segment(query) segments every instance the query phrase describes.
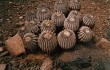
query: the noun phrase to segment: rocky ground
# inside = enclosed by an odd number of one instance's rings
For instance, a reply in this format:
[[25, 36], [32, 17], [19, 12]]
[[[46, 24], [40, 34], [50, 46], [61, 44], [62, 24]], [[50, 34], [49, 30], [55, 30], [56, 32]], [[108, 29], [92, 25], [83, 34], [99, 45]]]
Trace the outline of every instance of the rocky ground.
[[[73, 49], [65, 51], [62, 51], [53, 55], [41, 54], [42, 53], [34, 54], [24, 54], [17, 57], [14, 57], [6, 53], [9, 53], [5, 50], [2, 50], [2, 47], [6, 47], [5, 46], [4, 42], [9, 38], [15, 35], [16, 34], [19, 27], [15, 24], [18, 22], [23, 20], [27, 11], [33, 10], [37, 10], [38, 3], [39, 4], [43, 3], [47, 3], [47, 6], [48, 4], [51, 10], [52, 10], [55, 0], [18, 0], [1, 0], [0, 3], [0, 70], [38, 70], [44, 70], [45, 66], [47, 68], [46, 70], [52, 69], [53, 70], [110, 70], [110, 60], [109, 53], [106, 53], [106, 50], [104, 51], [96, 47], [96, 46], [94, 43], [94, 42], [86, 44], [77, 44]], [[95, 34], [96, 35], [100, 37], [104, 37], [104, 39], [106, 35], [106, 31], [108, 26], [108, 22], [107, 18], [109, 17], [110, 13], [110, 1], [108, 0], [81, 0], [81, 8], [80, 12], [82, 16], [83, 15], [87, 13], [89, 13], [95, 16], [96, 20], [96, 24], [93, 30]]]

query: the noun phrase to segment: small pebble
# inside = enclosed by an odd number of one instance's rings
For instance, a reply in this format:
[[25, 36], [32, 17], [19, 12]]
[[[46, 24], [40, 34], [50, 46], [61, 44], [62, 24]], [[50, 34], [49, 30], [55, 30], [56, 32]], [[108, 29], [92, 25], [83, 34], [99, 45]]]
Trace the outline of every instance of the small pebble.
[[5, 70], [6, 68], [6, 64], [0, 64], [0, 70]]
[[24, 16], [20, 16], [19, 19], [22, 19], [23, 17]]
[[0, 46], [0, 52], [4, 51], [3, 50], [2, 46], [1, 48]]

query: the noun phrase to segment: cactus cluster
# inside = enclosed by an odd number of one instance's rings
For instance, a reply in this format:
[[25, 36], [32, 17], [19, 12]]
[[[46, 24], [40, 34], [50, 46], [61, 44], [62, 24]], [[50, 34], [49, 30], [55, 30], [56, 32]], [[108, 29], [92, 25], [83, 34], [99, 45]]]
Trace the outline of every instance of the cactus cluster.
[[[26, 49], [33, 50], [35, 50], [36, 47], [38, 47], [43, 51], [47, 53], [50, 53], [56, 49], [56, 47], [61, 47], [63, 49], [70, 49], [74, 47], [77, 42], [77, 41], [84, 42], [90, 42], [92, 40], [93, 36], [93, 31], [91, 29], [95, 24], [95, 18], [90, 14], [86, 14], [83, 16], [79, 15], [81, 7], [80, 1], [78, 0], [69, 0], [71, 1], [63, 0], [57, 0], [54, 5], [53, 11], [51, 12], [49, 8], [46, 4], [41, 4], [38, 8], [37, 12], [30, 12], [26, 13], [25, 21], [23, 26], [18, 29], [18, 33], [22, 36], [24, 44]], [[63, 27], [63, 29], [60, 28]]]

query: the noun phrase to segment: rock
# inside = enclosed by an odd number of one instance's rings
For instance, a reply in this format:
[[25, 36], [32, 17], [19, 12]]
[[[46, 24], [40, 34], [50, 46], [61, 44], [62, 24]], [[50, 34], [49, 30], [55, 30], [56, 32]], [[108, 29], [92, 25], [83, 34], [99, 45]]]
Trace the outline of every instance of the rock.
[[46, 55], [38, 54], [31, 54], [27, 56], [26, 59], [33, 60], [43, 60], [47, 58], [47, 56]]
[[104, 63], [103, 65], [102, 61], [98, 60], [98, 61], [93, 64], [95, 65], [93, 65], [95, 70], [105, 70]]
[[83, 68], [90, 67], [91, 66], [91, 62], [90, 57], [79, 57], [74, 61], [78, 67], [79, 68]]
[[75, 64], [74, 61], [67, 61], [69, 62], [64, 62], [59, 65], [62, 70], [79, 70]]
[[24, 16], [20, 16], [19, 19], [22, 19], [23, 17]]
[[3, 47], [0, 47], [0, 52], [2, 52], [4, 50]]
[[108, 53], [110, 49], [110, 43], [107, 39], [103, 38], [101, 38], [96, 44], [97, 47], [101, 49], [105, 52]]
[[59, 70], [63, 70], [60, 68], [56, 69]]
[[5, 70], [6, 68], [6, 64], [0, 64], [0, 70]]
[[95, 70], [93, 66], [89, 66], [91, 67], [83, 68], [80, 70]]
[[52, 63], [53, 65], [53, 61], [51, 59], [47, 58], [47, 60], [46, 58], [40, 68], [40, 70], [52, 70], [53, 66]]
[[6, 48], [10, 53], [11, 55], [15, 56], [19, 55], [23, 53], [25, 53], [25, 49], [23, 43], [23, 42], [19, 34], [16, 34], [16, 35], [12, 37], [7, 40], [6, 39], [5, 45], [6, 43]]
[[78, 56], [75, 52], [65, 52], [59, 56], [57, 60], [61, 61], [62, 62], [72, 61], [76, 59]]

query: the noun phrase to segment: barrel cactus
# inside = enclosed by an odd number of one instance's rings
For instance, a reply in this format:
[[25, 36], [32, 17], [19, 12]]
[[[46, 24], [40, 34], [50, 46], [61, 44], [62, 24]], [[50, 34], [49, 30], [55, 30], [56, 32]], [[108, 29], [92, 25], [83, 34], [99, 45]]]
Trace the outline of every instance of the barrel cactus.
[[54, 12], [51, 18], [51, 19], [55, 24], [55, 25], [59, 27], [59, 26], [63, 26], [64, 25], [65, 15], [61, 12]]
[[39, 7], [37, 12], [36, 15], [37, 19], [41, 21], [42, 23], [42, 21], [47, 19], [47, 20], [51, 19], [51, 13], [48, 7], [42, 6], [44, 7]]
[[64, 22], [64, 28], [74, 30], [72, 31], [77, 31], [79, 27], [79, 19], [74, 17], [69, 17], [71, 18], [66, 18]]
[[54, 10], [56, 11], [60, 11], [64, 13], [65, 14], [67, 14], [69, 10], [68, 2], [65, 0], [57, 0], [54, 5]]
[[53, 22], [54, 21], [48, 20], [44, 20], [41, 24], [41, 31], [50, 31], [54, 32], [56, 30], [55, 25]]
[[85, 26], [89, 26], [87, 27], [93, 28], [93, 27], [95, 24], [95, 20], [94, 16], [90, 14], [85, 14], [87, 15], [84, 15], [83, 19], [83, 23]]
[[53, 32], [49, 31], [43, 31], [39, 36], [38, 40], [38, 44], [39, 46], [42, 50], [43, 51], [47, 53], [50, 53], [51, 52], [56, 48], [57, 44], [57, 40], [56, 36]]
[[76, 42], [76, 38], [75, 34], [72, 30], [68, 29], [66, 29], [62, 31], [58, 34], [57, 39], [58, 39], [58, 43], [61, 47], [61, 48], [65, 49], [69, 49], [73, 47], [74, 47], [74, 46]]
[[32, 51], [36, 50], [37, 46], [37, 39], [38, 39], [37, 35], [35, 35], [32, 33], [26, 33], [23, 38], [23, 43], [24, 41], [25, 48], [31, 51]]
[[93, 36], [93, 32], [90, 28], [86, 26], [82, 26], [79, 30], [78, 35], [78, 39], [83, 42], [90, 42], [92, 40]]

